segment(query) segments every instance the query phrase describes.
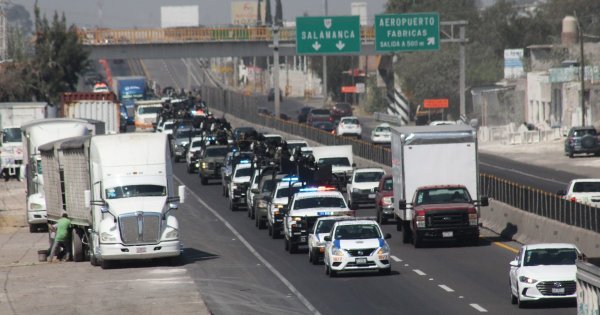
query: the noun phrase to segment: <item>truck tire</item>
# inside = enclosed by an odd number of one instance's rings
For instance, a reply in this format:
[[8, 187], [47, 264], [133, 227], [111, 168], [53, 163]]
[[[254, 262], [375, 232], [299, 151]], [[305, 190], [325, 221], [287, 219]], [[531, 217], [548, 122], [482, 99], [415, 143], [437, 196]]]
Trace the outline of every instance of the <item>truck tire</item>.
[[82, 234], [81, 230], [74, 228], [73, 230], [72, 228], [71, 239], [71, 244], [72, 248], [71, 250], [72, 256], [72, 260], [75, 262], [79, 262], [83, 261], [85, 256], [82, 239]]
[[391, 267], [387, 267], [389, 268], [384, 268], [379, 270], [379, 274], [384, 275], [390, 275], [391, 273]]
[[266, 228], [266, 223], [265, 221], [260, 219], [261, 218], [257, 218], [258, 225], [258, 229], [261, 230]]
[[272, 237], [273, 238], [274, 238], [273, 235], [273, 229], [271, 225], [268, 225], [268, 235]]
[[112, 266], [112, 262], [109, 260], [105, 260], [103, 259], [100, 263], [101, 268], [107, 270], [105, 269], [110, 269]]
[[290, 241], [289, 248], [289, 252], [290, 254], [294, 254], [298, 252], [298, 244], [296, 244]]
[[402, 221], [398, 216], [394, 215], [394, 217], [396, 224], [396, 230], [398, 231], [402, 231]]
[[185, 163], [187, 164], [187, 173], [193, 173], [193, 171], [191, 167], [190, 168], [190, 164]]
[[201, 174], [200, 176], [200, 180], [202, 185], [207, 185], [208, 183], [208, 179], [204, 177]]
[[421, 237], [416, 233], [415, 232], [412, 236], [412, 238], [413, 244], [415, 248], [422, 248], [423, 246], [423, 241]]
[[317, 251], [313, 249], [313, 254], [311, 255], [312, 259], [312, 261], [311, 261], [313, 265], [318, 265], [319, 263], [318, 251]]
[[286, 237], [284, 240], [284, 247], [285, 251], [290, 251], [290, 244], [288, 240], [287, 239]]
[[411, 243], [412, 239], [412, 232], [410, 226], [410, 222], [402, 220], [401, 223], [403, 225], [402, 228], [403, 243], [406, 244]]
[[337, 271], [333, 270], [334, 269], [329, 268], [329, 277], [331, 278], [335, 278], [337, 275]]
[[29, 224], [29, 232], [32, 233], [36, 233], [38, 229], [37, 230], [37, 225], [35, 224]]

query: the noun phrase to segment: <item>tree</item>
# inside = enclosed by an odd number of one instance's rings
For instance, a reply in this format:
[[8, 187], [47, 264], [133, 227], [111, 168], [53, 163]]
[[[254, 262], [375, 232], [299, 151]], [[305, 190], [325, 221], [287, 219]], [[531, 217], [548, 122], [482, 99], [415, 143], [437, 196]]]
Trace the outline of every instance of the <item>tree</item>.
[[[327, 58], [327, 84], [329, 92], [332, 96], [332, 100], [342, 100], [341, 86], [345, 85], [349, 85], [348, 82], [351, 79], [347, 74], [342, 74], [352, 68], [352, 57], [348, 56], [339, 56], [331, 57], [331, 56]], [[323, 78], [323, 66], [322, 62], [323, 58], [319, 57], [311, 58], [310, 67], [321, 78]]]
[[276, 6], [275, 21], [275, 25], [279, 26], [283, 26], [282, 9], [282, 5], [281, 0], [276, 0]]
[[272, 26], [273, 22], [273, 18], [271, 12], [271, 5], [270, 0], [265, 0], [265, 12], [266, 10], [265, 17], [265, 24], [268, 26]]

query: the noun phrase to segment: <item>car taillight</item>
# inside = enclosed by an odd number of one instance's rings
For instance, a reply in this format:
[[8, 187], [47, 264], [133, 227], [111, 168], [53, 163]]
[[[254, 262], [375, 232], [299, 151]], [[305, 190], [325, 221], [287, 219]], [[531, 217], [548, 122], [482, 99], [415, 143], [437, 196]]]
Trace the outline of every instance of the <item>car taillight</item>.
[[572, 202], [577, 202], [577, 199], [575, 197], [571, 197], [570, 200]]

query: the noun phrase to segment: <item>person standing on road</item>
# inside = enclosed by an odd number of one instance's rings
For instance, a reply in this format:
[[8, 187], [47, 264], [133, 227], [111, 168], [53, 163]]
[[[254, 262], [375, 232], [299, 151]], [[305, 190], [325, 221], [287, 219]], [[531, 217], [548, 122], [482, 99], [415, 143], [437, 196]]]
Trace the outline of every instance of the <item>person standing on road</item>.
[[69, 240], [69, 233], [71, 226], [71, 222], [66, 212], [63, 212], [61, 217], [55, 224], [50, 226], [50, 229], [55, 232], [54, 240], [51, 248], [49, 258], [49, 262], [51, 262], [57, 253], [57, 249], [59, 246], [61, 251], [64, 252], [63, 260], [66, 261], [70, 259], [71, 255]]

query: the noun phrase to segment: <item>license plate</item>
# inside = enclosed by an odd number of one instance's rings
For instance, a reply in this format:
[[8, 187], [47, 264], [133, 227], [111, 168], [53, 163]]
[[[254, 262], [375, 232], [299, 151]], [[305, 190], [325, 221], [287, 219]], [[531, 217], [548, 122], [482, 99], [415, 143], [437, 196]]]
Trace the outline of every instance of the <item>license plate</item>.
[[146, 252], [146, 248], [144, 247], [137, 247], [136, 249], [136, 253], [144, 253]]
[[368, 198], [373, 199], [375, 198], [375, 194], [370, 194], [369, 193]]
[[565, 288], [552, 288], [552, 293], [557, 294], [564, 294], [565, 292]]
[[361, 265], [367, 264], [367, 259], [365, 258], [357, 258], [355, 262], [356, 264]]
[[306, 236], [301, 236], [300, 239], [301, 242], [306, 242]]
[[445, 231], [447, 232], [442, 232], [442, 236], [445, 238], [449, 237], [453, 237], [453, 231]]

